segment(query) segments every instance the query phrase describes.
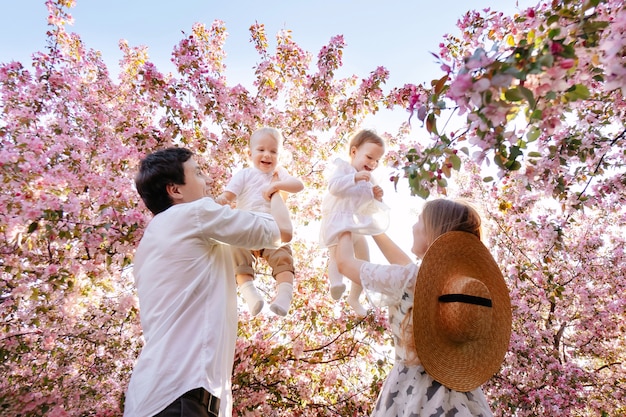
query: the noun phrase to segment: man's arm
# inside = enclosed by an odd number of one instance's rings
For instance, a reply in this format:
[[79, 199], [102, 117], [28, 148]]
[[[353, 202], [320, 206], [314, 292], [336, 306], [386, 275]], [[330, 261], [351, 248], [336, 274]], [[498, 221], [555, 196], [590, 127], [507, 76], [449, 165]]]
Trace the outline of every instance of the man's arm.
[[271, 197], [270, 203], [271, 209], [271, 214], [274, 218], [277, 224], [281, 234], [281, 241], [286, 243], [291, 241], [293, 234], [293, 228], [289, 212], [281, 195], [276, 191]]
[[304, 188], [304, 184], [297, 178], [289, 175], [282, 179], [272, 182], [269, 187], [265, 190], [263, 194], [266, 199], [270, 199], [273, 194], [280, 191], [281, 192], [296, 193], [302, 191]]
[[199, 233], [208, 241], [215, 241], [232, 246], [249, 249], [275, 248], [280, 247], [284, 239], [290, 236], [283, 236], [284, 229], [291, 230], [289, 221], [286, 227], [284, 220], [277, 222], [271, 213], [256, 213], [232, 208], [227, 205], [222, 206], [210, 198], [203, 198], [197, 202], [180, 205], [190, 208], [187, 212], [181, 210], [181, 216], [197, 216], [196, 224], [199, 228]]

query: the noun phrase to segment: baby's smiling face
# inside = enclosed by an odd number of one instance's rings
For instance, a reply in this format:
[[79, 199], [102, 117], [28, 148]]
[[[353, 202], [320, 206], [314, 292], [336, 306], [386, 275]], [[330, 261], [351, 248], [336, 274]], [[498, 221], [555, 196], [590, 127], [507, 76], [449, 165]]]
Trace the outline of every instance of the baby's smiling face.
[[357, 147], [353, 146], [350, 152], [351, 160], [351, 164], [357, 171], [372, 171], [377, 168], [378, 164], [384, 153], [384, 147], [376, 143], [370, 142], [366, 142]]
[[254, 167], [265, 173], [273, 173], [278, 163], [278, 159], [280, 147], [279, 143], [272, 135], [266, 134], [263, 134], [252, 137], [250, 143], [250, 158]]

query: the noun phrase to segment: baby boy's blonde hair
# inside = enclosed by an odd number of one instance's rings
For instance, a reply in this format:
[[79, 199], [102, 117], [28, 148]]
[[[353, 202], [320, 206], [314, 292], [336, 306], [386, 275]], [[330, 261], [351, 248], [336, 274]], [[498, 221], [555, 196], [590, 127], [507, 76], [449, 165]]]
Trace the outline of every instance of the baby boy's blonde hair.
[[269, 135], [275, 139], [279, 147], [282, 148], [283, 142], [283, 137], [281, 133], [278, 129], [271, 127], [262, 127], [254, 131], [250, 137], [250, 145], [254, 139], [262, 135]]

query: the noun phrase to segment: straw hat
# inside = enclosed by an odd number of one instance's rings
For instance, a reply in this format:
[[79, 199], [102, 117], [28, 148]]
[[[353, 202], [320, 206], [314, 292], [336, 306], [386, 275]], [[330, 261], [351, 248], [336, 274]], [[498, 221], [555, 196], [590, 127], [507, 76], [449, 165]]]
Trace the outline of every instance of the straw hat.
[[480, 386], [499, 370], [509, 345], [512, 320], [509, 294], [500, 269], [484, 244], [475, 235], [465, 232], [455, 231], [443, 234], [428, 248], [420, 266], [415, 289], [413, 313], [413, 327], [416, 351], [422, 364], [431, 377], [447, 387], [462, 392], [470, 391]]

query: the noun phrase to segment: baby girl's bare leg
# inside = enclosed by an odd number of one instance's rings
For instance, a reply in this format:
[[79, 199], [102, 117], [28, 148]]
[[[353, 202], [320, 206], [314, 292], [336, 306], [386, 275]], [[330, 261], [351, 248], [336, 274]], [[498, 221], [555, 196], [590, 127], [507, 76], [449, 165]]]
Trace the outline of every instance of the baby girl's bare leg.
[[346, 288], [345, 284], [343, 282], [343, 277], [338, 270], [337, 265], [335, 259], [335, 247], [331, 247], [329, 250], [328, 275], [330, 285], [330, 289], [331, 297], [335, 300], [339, 300], [343, 294]]
[[[348, 304], [351, 306], [357, 315], [362, 317], [367, 315], [367, 309], [358, 301], [363, 290], [362, 286], [352, 282], [351, 285], [350, 292], [347, 299]], [[353, 241], [355, 253], [355, 257], [365, 261], [369, 261], [369, 250], [365, 236], [353, 234]]]

